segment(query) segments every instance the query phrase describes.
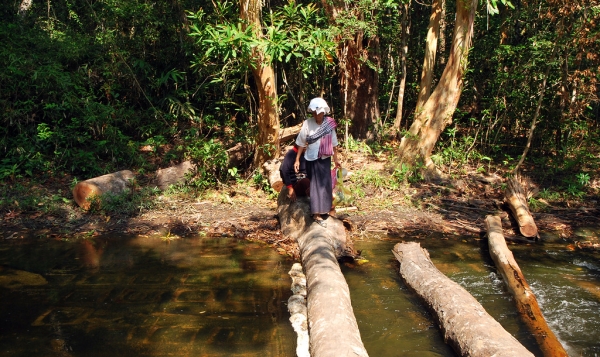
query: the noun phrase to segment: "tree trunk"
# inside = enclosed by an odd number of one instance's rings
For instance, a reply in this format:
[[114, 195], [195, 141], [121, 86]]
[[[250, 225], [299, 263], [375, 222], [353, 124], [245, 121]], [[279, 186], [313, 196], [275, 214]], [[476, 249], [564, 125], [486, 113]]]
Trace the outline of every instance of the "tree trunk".
[[[346, 109], [346, 113], [351, 123], [350, 133], [357, 139], [373, 139], [376, 133], [372, 130], [378, 125], [380, 114], [378, 98], [379, 80], [378, 71], [370, 67], [366, 62], [370, 62], [371, 66], [380, 67], [379, 46], [379, 37], [365, 38], [363, 31], [358, 31], [353, 38], [339, 43], [337, 52], [340, 72], [339, 76], [341, 96], [344, 101], [343, 105]], [[338, 0], [329, 1], [323, 0], [322, 4], [331, 22], [335, 23], [340, 12], [344, 11], [348, 13], [346, 8], [350, 3]]]
[[400, 263], [400, 273], [406, 284], [418, 294], [432, 312], [443, 333], [445, 341], [461, 356], [482, 357], [497, 356], [515, 357], [534, 356], [486, 312], [479, 302], [458, 284], [449, 279], [434, 266], [426, 251], [416, 242], [397, 243], [392, 251]]
[[501, 217], [488, 215], [485, 220], [490, 254], [509, 291], [513, 296], [521, 316], [525, 323], [533, 334], [545, 357], [563, 356], [569, 357], [563, 347], [547, 324], [536, 299], [520, 269], [512, 253], [507, 246], [502, 231]]
[[79, 206], [86, 210], [90, 209], [90, 200], [94, 197], [99, 197], [104, 194], [111, 193], [116, 195], [126, 192], [131, 192], [132, 186], [135, 179], [134, 173], [128, 170], [124, 170], [113, 173], [93, 178], [77, 183], [73, 189], [73, 195], [74, 199]]
[[440, 29], [440, 22], [442, 10], [441, 5], [442, 0], [433, 0], [432, 9], [427, 35], [426, 48], [421, 77], [420, 86], [416, 107], [417, 114], [425, 104], [431, 93], [433, 76], [437, 51], [438, 36]]
[[527, 195], [517, 177], [513, 177], [508, 180], [508, 183], [504, 200], [508, 205], [514, 217], [518, 224], [520, 233], [524, 236], [530, 238], [539, 236], [537, 227], [528, 207], [527, 199]]
[[[258, 91], [258, 127], [259, 131], [256, 140], [256, 149], [253, 164], [254, 167], [258, 168], [266, 161], [277, 156], [279, 152], [279, 118], [277, 104], [277, 97], [275, 79], [273, 68], [270, 63], [266, 60], [265, 55], [256, 47], [253, 48], [253, 75]], [[261, 12], [262, 4], [261, 0], [240, 0], [240, 18], [253, 27], [254, 36], [258, 38], [263, 37], [262, 33]]]
[[400, 161], [412, 164], [421, 161], [429, 169], [434, 168], [431, 159], [431, 154], [440, 135], [448, 124], [452, 123], [452, 116], [455, 110], [462, 91], [463, 75], [466, 69], [473, 32], [473, 27], [477, 4], [477, 0], [457, 0], [456, 21], [451, 52], [446, 66], [438, 84], [420, 112], [416, 113], [415, 119], [409, 130], [409, 135], [402, 138], [398, 151]]
[[408, 47], [407, 42], [410, 31], [409, 14], [410, 6], [411, 2], [410, 1], [404, 4], [404, 11], [402, 19], [402, 39], [401, 62], [402, 77], [399, 84], [398, 97], [398, 102], [396, 115], [393, 126], [394, 136], [399, 137], [399, 136], [403, 114], [403, 105], [406, 82], [407, 74], [407, 67], [406, 62], [408, 51]]
[[327, 228], [322, 227], [312, 220], [310, 213], [310, 206], [307, 198], [299, 198], [292, 204], [287, 196], [287, 189], [285, 186], [278, 197], [278, 214], [284, 236], [290, 237], [298, 242], [300, 249], [302, 262], [307, 280], [307, 308], [310, 338], [310, 352], [312, 357], [363, 356], [368, 356], [362, 342], [351, 304], [349, 289], [339, 266], [337, 259], [345, 256], [356, 257], [351, 241], [347, 238], [343, 223], [335, 218], [331, 217], [326, 220]]

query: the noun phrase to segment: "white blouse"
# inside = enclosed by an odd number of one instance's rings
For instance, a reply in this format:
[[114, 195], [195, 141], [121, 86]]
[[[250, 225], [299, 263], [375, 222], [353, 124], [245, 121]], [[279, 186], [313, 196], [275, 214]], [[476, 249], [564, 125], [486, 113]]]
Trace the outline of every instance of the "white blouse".
[[[296, 140], [296, 144], [300, 147], [306, 147], [307, 143], [306, 140], [307, 136], [312, 135], [321, 127], [316, 122], [313, 116], [303, 122], [301, 129], [298, 135]], [[318, 157], [319, 149], [321, 141], [321, 138], [315, 142], [309, 145], [305, 150], [305, 159], [308, 161], [315, 161]], [[331, 132], [332, 138], [332, 146], [335, 147], [338, 145], [336, 131], [335, 129]], [[326, 158], [330, 156], [324, 156], [321, 158]]]

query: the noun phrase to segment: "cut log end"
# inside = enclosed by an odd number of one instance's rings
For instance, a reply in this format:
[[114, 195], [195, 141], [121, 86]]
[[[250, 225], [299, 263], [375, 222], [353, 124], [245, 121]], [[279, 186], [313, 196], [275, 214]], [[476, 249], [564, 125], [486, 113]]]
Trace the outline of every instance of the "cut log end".
[[73, 196], [76, 203], [82, 208], [89, 211], [91, 202], [90, 199], [96, 196], [102, 195], [97, 186], [84, 181], [77, 183], [73, 189]]
[[520, 233], [524, 236], [529, 238], [533, 238], [538, 236], [538, 232], [537, 228], [535, 224], [525, 224], [527, 225], [520, 226], [519, 229]]

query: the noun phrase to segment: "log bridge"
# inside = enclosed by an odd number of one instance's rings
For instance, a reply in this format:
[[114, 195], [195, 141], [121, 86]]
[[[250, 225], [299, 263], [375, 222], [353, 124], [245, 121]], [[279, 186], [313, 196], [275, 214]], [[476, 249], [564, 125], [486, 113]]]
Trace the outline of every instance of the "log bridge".
[[291, 238], [298, 243], [307, 286], [307, 305], [308, 325], [310, 336], [310, 356], [317, 357], [357, 356], [364, 357], [368, 356], [363, 344], [351, 303], [349, 288], [341, 271], [338, 260], [344, 257], [357, 258], [352, 242], [346, 233], [343, 222], [333, 217], [327, 218], [327, 228], [322, 227], [313, 220], [310, 214], [310, 206], [308, 198], [300, 197], [295, 202], [291, 202], [287, 194], [287, 186], [279, 194], [277, 210], [283, 235]]

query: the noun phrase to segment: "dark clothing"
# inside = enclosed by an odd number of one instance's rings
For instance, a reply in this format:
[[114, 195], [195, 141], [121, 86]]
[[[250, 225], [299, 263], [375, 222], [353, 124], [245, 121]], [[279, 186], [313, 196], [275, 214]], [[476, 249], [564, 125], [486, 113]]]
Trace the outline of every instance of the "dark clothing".
[[311, 214], [324, 214], [329, 212], [332, 207], [333, 194], [331, 172], [331, 156], [324, 159], [319, 159], [312, 161], [307, 161], [307, 174], [310, 181], [310, 198]]
[[293, 185], [300, 179], [304, 178], [306, 175], [306, 160], [302, 154], [299, 161], [299, 171], [297, 174], [294, 169], [294, 165], [297, 155], [297, 151], [291, 148], [286, 154], [282, 163], [280, 167], [280, 175], [285, 186], [289, 186]]

